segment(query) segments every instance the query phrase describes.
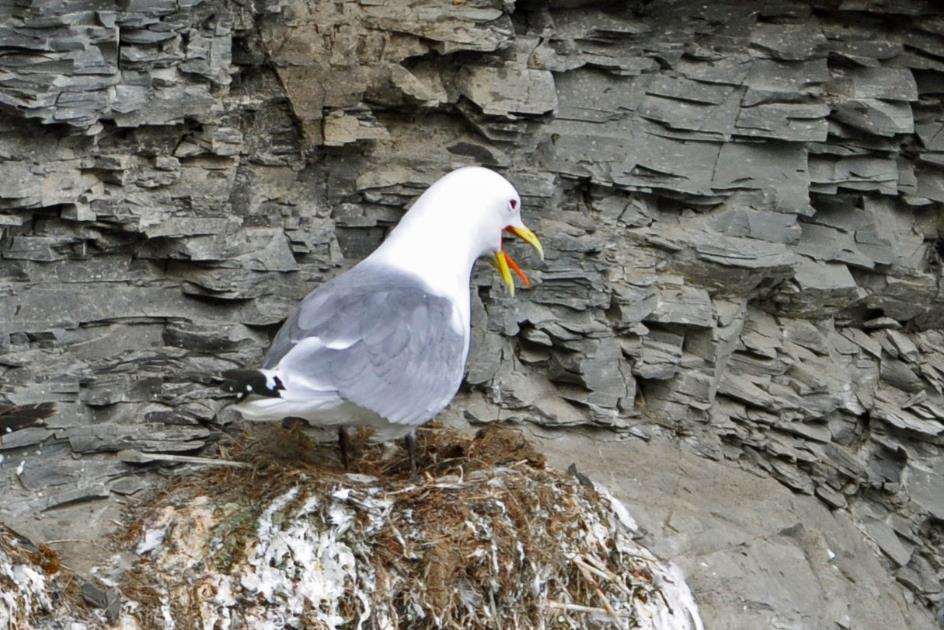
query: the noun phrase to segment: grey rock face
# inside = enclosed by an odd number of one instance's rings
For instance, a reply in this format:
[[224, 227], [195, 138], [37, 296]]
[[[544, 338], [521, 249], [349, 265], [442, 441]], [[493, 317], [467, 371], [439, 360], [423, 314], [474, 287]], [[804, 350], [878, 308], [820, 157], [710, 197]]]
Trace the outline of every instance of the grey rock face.
[[212, 377], [224, 369], [258, 363], [272, 333], [303, 294], [373, 250], [422, 188], [453, 167], [480, 163], [504, 172], [522, 191], [525, 215], [546, 246], [543, 266], [515, 243], [508, 246], [535, 279], [535, 288], [507, 299], [489, 268], [475, 273], [475, 328], [466, 389], [452, 410], [478, 420], [512, 419], [552, 426], [589, 425], [640, 436], [676, 433], [702, 457], [737, 462], [822, 503], [856, 526], [918, 605], [942, 614], [944, 443], [944, 139], [944, 29], [941, 9], [920, 0], [766, 3], [661, 1], [635, 4], [479, 0], [457, 3], [141, 1], [104, 9], [99, 3], [35, 1], [0, 5], [0, 403], [59, 402], [60, 413], [45, 424], [2, 436], [0, 519], [138, 489], [142, 470], [113, 460], [114, 451], [182, 452], [211, 447], [232, 417]]
[[[681, 563], [695, 592], [706, 628], [935, 628], [936, 624], [894, 584], [895, 578], [883, 568], [881, 558], [875, 555], [868, 541], [873, 540], [897, 562], [907, 561], [910, 544], [898, 542], [897, 534], [875, 514], [851, 514], [846, 510], [829, 510], [819, 499], [795, 494], [772, 479], [760, 477], [723, 462], [706, 461], [667, 439], [654, 438], [649, 442], [618, 442], [571, 433], [564, 435], [553, 432], [542, 442], [550, 462], [558, 466], [577, 460], [580, 471], [624, 498], [656, 553]], [[632, 472], [624, 475], [621, 462], [630, 457], [635, 463]], [[908, 573], [906, 579], [921, 580], [917, 573]], [[870, 539], [860, 536], [864, 522]], [[902, 581], [902, 568], [896, 578]]]

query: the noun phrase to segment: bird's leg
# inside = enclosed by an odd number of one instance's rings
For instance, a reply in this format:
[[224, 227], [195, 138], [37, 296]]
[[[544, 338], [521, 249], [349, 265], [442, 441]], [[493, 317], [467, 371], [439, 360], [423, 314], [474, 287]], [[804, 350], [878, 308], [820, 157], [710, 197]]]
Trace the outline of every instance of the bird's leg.
[[416, 439], [415, 432], [411, 430], [405, 438], [405, 443], [408, 455], [411, 473], [411, 477], [415, 478], [417, 476], [416, 463]]
[[350, 439], [345, 427], [339, 427], [338, 432], [338, 440], [341, 463], [344, 469], [347, 470], [349, 466], [349, 461]]

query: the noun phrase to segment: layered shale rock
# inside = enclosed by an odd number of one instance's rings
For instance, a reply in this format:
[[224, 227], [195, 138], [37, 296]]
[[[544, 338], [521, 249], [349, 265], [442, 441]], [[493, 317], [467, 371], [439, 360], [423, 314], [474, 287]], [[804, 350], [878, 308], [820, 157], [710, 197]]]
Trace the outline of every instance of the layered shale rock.
[[543, 0], [393, 3], [306, 0], [95, 3], [25, 0], [0, 7], [0, 404], [58, 403], [59, 415], [5, 434], [0, 445], [0, 519], [46, 533], [31, 515], [90, 500], [109, 505], [152, 484], [152, 467], [116, 459], [115, 452], [190, 453], [211, 449], [233, 418], [212, 379], [221, 370], [259, 361], [271, 333], [300, 296], [370, 252], [423, 188], [453, 166], [484, 163], [514, 180], [548, 255], [533, 288], [509, 300], [488, 268], [475, 275], [473, 347], [465, 389], [451, 412], [480, 423], [502, 418], [554, 427], [596, 426], [634, 436], [678, 435], [698, 454], [765, 474], [851, 518], [917, 606], [941, 615], [944, 517], [944, 295], [941, 272], [944, 188], [944, 29], [941, 9], [922, 0], [758, 3], [669, 0], [621, 5]]

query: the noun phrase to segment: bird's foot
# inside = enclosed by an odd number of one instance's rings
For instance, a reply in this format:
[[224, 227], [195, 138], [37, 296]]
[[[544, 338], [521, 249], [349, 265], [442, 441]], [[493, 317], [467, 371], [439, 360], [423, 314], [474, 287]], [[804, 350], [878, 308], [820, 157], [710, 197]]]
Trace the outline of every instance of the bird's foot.
[[350, 458], [349, 456], [351, 445], [349, 435], [345, 427], [339, 427], [338, 432], [338, 436], [339, 452], [342, 465], [345, 470], [349, 469]]
[[411, 478], [415, 479], [417, 478], [416, 457], [416, 437], [414, 431], [410, 431], [405, 438], [405, 443], [409, 461], [410, 467]]

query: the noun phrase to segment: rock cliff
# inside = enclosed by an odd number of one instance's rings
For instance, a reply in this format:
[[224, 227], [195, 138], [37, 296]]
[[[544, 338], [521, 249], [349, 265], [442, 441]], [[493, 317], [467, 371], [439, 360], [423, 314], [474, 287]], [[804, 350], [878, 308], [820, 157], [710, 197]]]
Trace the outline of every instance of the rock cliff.
[[[218, 371], [258, 362], [272, 333], [300, 296], [372, 251], [419, 191], [452, 167], [480, 163], [505, 173], [521, 190], [525, 215], [546, 246], [544, 264], [519, 251], [537, 286], [509, 299], [488, 267], [475, 274], [473, 348], [465, 386], [451, 413], [475, 424], [505, 419], [554, 430], [578, 425], [641, 441], [671, 438], [707, 461], [705, 471], [742, 469], [777, 481], [852, 526], [843, 530], [889, 579], [882, 583], [913, 628], [944, 620], [944, 100], [944, 8], [922, 0], [695, 1], [493, 0], [392, 2], [299, 0], [15, 0], [0, 7], [0, 403], [58, 402], [58, 415], [4, 435], [0, 448], [0, 520], [36, 538], [96, 539], [122, 504], [160, 476], [113, 456], [118, 450], [176, 454], [212, 449], [234, 418], [213, 381]], [[62, 535], [78, 517], [88, 525], [83, 535]], [[638, 474], [629, 458], [616, 464], [626, 479]], [[825, 622], [850, 627], [839, 614]]]

